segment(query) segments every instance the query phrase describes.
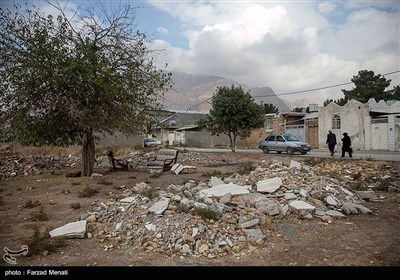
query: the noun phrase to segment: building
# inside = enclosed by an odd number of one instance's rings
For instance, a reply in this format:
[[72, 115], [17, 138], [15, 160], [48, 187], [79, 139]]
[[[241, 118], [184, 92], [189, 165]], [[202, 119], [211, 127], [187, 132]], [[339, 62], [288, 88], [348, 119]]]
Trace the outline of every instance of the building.
[[352, 143], [353, 150], [377, 150], [400, 151], [400, 101], [392, 101], [386, 102], [382, 100], [377, 103], [374, 99], [370, 99], [366, 104], [355, 100], [348, 101], [345, 105], [341, 106], [333, 102], [324, 107], [320, 108], [318, 115], [319, 147], [323, 148], [327, 147], [325, 143], [328, 131], [331, 130], [337, 135], [339, 148], [342, 145], [340, 139], [345, 131], [350, 136]]

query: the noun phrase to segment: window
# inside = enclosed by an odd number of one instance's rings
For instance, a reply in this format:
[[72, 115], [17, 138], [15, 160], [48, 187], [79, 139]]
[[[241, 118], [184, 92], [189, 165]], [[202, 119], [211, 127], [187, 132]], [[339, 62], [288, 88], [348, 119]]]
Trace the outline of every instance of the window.
[[335, 114], [332, 118], [332, 129], [340, 129], [341, 127], [341, 123], [340, 116], [336, 115]]
[[280, 135], [276, 137], [276, 141], [281, 142], [285, 142], [285, 141], [282, 136], [281, 137]]
[[272, 135], [268, 137], [267, 137], [266, 141], [275, 141], [275, 137], [276, 136]]
[[273, 129], [273, 120], [271, 119], [267, 119], [266, 122], [266, 129]]

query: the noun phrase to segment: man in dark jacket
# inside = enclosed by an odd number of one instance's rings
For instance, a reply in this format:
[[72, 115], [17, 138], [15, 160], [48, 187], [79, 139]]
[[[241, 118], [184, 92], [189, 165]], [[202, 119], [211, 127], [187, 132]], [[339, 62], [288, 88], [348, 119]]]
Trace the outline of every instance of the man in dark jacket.
[[336, 136], [330, 129], [329, 132], [327, 136], [326, 144], [328, 145], [329, 150], [331, 154], [331, 156], [333, 156], [335, 152], [334, 149], [335, 149], [335, 145], [337, 144]]
[[343, 138], [341, 139], [343, 143], [342, 146], [342, 157], [345, 157], [345, 152], [347, 151], [349, 153], [349, 157], [352, 157], [351, 138], [347, 135], [349, 134], [345, 132], [344, 134], [343, 132]]

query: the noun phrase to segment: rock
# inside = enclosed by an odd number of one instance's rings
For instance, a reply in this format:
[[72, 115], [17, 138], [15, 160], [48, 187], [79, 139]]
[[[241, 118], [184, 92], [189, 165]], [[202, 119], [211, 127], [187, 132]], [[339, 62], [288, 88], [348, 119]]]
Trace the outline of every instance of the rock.
[[51, 238], [61, 237], [72, 238], [84, 238], [86, 233], [87, 220], [82, 220], [81, 221], [73, 222], [67, 224], [63, 226], [56, 228], [49, 232]]

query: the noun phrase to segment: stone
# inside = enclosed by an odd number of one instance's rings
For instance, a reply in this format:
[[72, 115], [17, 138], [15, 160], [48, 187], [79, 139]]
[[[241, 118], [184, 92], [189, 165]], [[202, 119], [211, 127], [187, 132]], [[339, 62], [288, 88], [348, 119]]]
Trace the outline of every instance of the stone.
[[276, 177], [274, 178], [268, 179], [260, 181], [259, 180], [256, 184], [258, 193], [259, 192], [263, 192], [272, 193], [279, 189], [279, 188], [282, 184], [282, 181], [280, 177]]
[[161, 198], [160, 200], [151, 206], [148, 210], [150, 212], [152, 212], [158, 215], [164, 214], [163, 213], [168, 207], [170, 200], [169, 198]]
[[255, 218], [257, 219], [255, 219], [241, 223], [240, 227], [244, 229], [252, 227], [258, 224], [259, 223], [259, 219]]
[[266, 236], [260, 229], [248, 229], [250, 230], [246, 230], [247, 238], [248, 241], [251, 242], [258, 242], [259, 240], [263, 240], [267, 237]]
[[86, 233], [87, 224], [87, 220], [80, 220], [82, 221], [72, 222], [67, 224], [63, 226], [56, 228], [49, 232], [51, 238], [61, 237], [72, 238], [84, 238]]
[[203, 194], [204, 194], [209, 197], [220, 197], [225, 195], [229, 193], [231, 193], [232, 197], [234, 195], [246, 194], [249, 193], [249, 190], [242, 186], [237, 185], [232, 183], [227, 183], [229, 184], [224, 184], [218, 185], [214, 187], [202, 190], [198, 193]]
[[328, 210], [327, 212], [326, 210], [326, 215], [328, 215], [334, 217], [344, 217], [346, 216], [341, 213], [341, 212], [334, 210]]

